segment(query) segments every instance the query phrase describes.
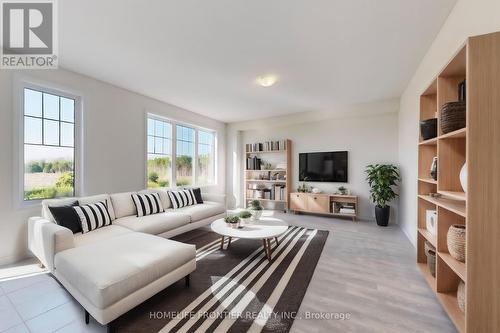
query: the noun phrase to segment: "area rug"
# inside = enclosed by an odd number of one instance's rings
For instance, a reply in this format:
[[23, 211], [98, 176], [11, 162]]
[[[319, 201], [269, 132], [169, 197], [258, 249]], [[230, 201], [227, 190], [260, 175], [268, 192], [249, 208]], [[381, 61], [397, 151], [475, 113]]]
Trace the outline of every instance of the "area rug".
[[271, 263], [267, 260], [260, 240], [233, 239], [227, 249], [227, 238], [224, 250], [220, 249], [220, 236], [207, 230], [202, 231], [198, 230], [182, 235], [182, 241], [197, 245], [197, 269], [191, 275], [189, 288], [185, 286], [184, 280], [179, 281], [139, 306], [114, 321], [112, 325], [115, 332], [262, 332], [289, 332], [313, 274], [329, 232], [292, 226], [278, 240], [278, 244], [272, 243], [273, 251]]

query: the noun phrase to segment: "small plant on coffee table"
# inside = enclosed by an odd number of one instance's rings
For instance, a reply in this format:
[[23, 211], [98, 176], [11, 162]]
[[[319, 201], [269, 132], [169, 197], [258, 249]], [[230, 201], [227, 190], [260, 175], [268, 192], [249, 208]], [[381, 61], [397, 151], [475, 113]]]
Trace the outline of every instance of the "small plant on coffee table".
[[240, 221], [240, 217], [237, 215], [229, 215], [224, 218], [224, 221], [232, 227], [235, 228], [239, 227], [238, 226]]
[[262, 215], [263, 208], [259, 200], [251, 200], [249, 204], [249, 209], [251, 212], [253, 221], [254, 220], [259, 220]]

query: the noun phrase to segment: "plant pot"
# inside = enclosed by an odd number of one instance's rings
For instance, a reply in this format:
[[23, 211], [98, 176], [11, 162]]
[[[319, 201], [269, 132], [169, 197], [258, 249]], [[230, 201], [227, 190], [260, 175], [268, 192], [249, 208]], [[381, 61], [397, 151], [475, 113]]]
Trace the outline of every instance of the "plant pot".
[[389, 222], [390, 212], [390, 206], [385, 205], [387, 206], [383, 207], [379, 207], [377, 206], [376, 205], [375, 210], [376, 221], [379, 226], [387, 226]]
[[437, 137], [437, 118], [431, 118], [433, 119], [429, 119], [421, 121], [420, 122], [420, 130], [422, 139], [425, 140], [431, 139]]
[[255, 221], [260, 219], [262, 215], [262, 210], [250, 210], [252, 214], [252, 220]]
[[251, 222], [251, 218], [240, 218], [240, 224], [243, 225], [249, 224]]
[[236, 222], [238, 223], [228, 223], [229, 227], [232, 228], [237, 229], [239, 227], [240, 223], [241, 222]]
[[448, 250], [451, 256], [457, 260], [465, 263], [466, 257], [465, 259], [466, 226], [459, 224], [455, 224], [450, 226], [447, 235], [447, 242]]

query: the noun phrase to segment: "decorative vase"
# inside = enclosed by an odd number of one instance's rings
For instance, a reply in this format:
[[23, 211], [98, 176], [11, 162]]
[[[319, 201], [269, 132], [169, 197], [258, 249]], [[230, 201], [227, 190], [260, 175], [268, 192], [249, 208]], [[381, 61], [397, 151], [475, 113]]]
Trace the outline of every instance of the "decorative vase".
[[436, 275], [436, 254], [435, 249], [428, 249], [426, 252], [427, 261], [427, 265], [432, 276], [435, 277]]
[[461, 311], [465, 313], [465, 283], [462, 281], [460, 281], [457, 291], [457, 298], [458, 306]]
[[429, 119], [420, 121], [420, 130], [422, 139], [425, 140], [431, 139], [437, 137], [437, 118], [431, 118], [433, 119]]
[[426, 228], [431, 234], [436, 235], [437, 233], [437, 211], [435, 210], [426, 210]]
[[430, 175], [436, 182], [437, 180], [437, 167], [438, 159], [437, 157], [433, 157], [433, 158], [430, 170]]
[[463, 262], [465, 262], [466, 230], [466, 226], [459, 224], [455, 224], [450, 226], [447, 235], [447, 242], [448, 250], [451, 256], [457, 260]]
[[461, 169], [459, 177], [460, 179], [460, 183], [462, 188], [464, 192], [467, 192], [467, 165], [465, 162]]
[[321, 190], [318, 188], [313, 188], [311, 191], [312, 193], [317, 194], [321, 193]]
[[239, 228], [240, 222], [236, 222], [238, 223], [230, 223], [230, 227], [235, 229]]
[[383, 207], [379, 207], [377, 206], [376, 205], [375, 210], [376, 221], [379, 226], [387, 226], [389, 222], [390, 212], [390, 206], [385, 205], [387, 206]]

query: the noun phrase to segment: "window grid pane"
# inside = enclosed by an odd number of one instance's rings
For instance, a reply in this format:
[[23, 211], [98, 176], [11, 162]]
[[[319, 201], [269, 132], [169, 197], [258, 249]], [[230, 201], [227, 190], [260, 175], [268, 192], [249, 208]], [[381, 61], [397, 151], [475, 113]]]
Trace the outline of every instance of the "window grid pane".
[[25, 165], [24, 186], [24, 201], [71, 196], [75, 196], [74, 163], [75, 123], [75, 100], [68, 98], [31, 89], [24, 88], [24, 161]]
[[171, 147], [172, 143], [171, 139], [172, 125], [168, 122], [148, 117], [147, 122], [148, 157], [147, 166], [147, 178], [148, 188], [167, 187], [171, 186]]
[[198, 177], [197, 181], [198, 185], [210, 184], [215, 182], [215, 162], [213, 150], [214, 142], [215, 137], [213, 133], [200, 130], [198, 133]]

